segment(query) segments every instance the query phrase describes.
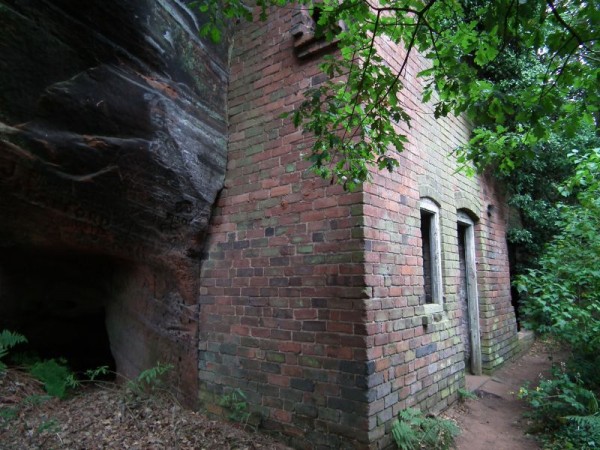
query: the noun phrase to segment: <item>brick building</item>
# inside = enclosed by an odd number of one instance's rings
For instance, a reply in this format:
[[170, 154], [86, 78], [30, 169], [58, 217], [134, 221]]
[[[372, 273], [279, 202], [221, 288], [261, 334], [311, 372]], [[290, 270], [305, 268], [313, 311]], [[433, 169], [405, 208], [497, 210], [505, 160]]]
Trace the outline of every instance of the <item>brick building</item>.
[[[241, 25], [234, 40], [229, 91], [229, 144], [226, 182], [213, 215], [201, 277], [199, 337], [200, 400], [209, 411], [220, 412], [215, 400], [232, 389], [241, 388], [264, 428], [284, 432], [298, 448], [383, 448], [392, 441], [387, 431], [398, 412], [411, 405], [439, 412], [456, 399], [466, 372], [491, 371], [513, 355], [517, 345], [515, 317], [510, 298], [508, 258], [505, 237], [508, 213], [501, 190], [490, 176], [467, 177], [459, 172], [450, 152], [469, 138], [469, 125], [463, 117], [434, 120], [432, 107], [419, 102], [422, 83], [415, 75], [426, 66], [424, 58], [412, 53], [401, 98], [412, 115], [412, 128], [400, 130], [410, 138], [405, 152], [397, 156], [401, 165], [394, 173], [380, 172], [358, 192], [349, 193], [307, 172], [302, 156], [309, 151], [310, 139], [279, 114], [300, 104], [303, 90], [322, 82], [318, 55], [311, 52], [321, 45], [298, 31], [307, 16], [285, 9], [273, 9], [268, 22]], [[381, 49], [390, 63], [398, 68], [404, 51], [382, 42]]]

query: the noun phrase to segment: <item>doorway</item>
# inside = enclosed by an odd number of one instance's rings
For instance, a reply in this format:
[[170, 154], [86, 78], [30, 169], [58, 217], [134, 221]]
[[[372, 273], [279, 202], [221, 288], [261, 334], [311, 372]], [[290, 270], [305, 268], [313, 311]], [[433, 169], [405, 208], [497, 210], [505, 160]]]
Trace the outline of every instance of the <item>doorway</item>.
[[464, 212], [459, 212], [457, 228], [458, 234], [459, 266], [460, 278], [458, 294], [461, 312], [461, 336], [464, 344], [465, 358], [465, 366], [472, 375], [481, 375], [482, 367], [479, 315], [479, 302], [477, 284], [475, 241], [473, 220]]

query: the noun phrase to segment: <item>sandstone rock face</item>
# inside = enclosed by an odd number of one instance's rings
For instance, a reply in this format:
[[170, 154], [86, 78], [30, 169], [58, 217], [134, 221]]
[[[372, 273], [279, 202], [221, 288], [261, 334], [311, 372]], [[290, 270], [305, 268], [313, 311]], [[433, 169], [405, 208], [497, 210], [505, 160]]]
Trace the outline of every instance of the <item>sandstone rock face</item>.
[[[0, 0], [0, 231], [0, 326], [18, 328], [32, 339], [44, 340], [35, 311], [47, 310], [76, 324], [79, 311], [106, 311], [106, 325], [117, 370], [129, 377], [159, 361], [175, 364], [184, 395], [195, 396], [196, 364], [195, 352], [197, 287], [200, 257], [212, 207], [223, 182], [226, 160], [226, 116], [227, 48], [213, 46], [197, 38], [198, 20], [179, 0], [97, 0], [86, 2], [70, 0]], [[41, 280], [50, 288], [40, 289]]]

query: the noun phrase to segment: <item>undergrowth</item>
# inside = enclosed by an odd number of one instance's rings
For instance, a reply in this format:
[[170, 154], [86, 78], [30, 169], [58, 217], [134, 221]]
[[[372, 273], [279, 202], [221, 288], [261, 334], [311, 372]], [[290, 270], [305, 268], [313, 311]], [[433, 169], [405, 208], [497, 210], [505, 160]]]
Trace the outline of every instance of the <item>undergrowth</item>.
[[77, 388], [80, 384], [75, 375], [69, 368], [65, 359], [51, 359], [36, 362], [28, 369], [32, 376], [44, 383], [44, 388], [49, 395], [62, 399], [65, 398], [69, 389]]
[[241, 389], [238, 388], [233, 390], [229, 393], [222, 396], [219, 400], [218, 404], [228, 411], [228, 419], [235, 422], [246, 423], [250, 417], [251, 414], [248, 410], [248, 404], [246, 396]]
[[26, 343], [27, 339], [23, 335], [5, 329], [0, 332], [0, 374], [7, 368], [6, 364], [1, 361], [4, 357], [8, 355], [8, 351], [12, 348], [21, 343]]
[[[65, 398], [69, 389], [78, 388], [82, 382], [95, 382], [99, 377], [110, 374], [108, 366], [102, 366], [87, 370], [79, 378], [69, 367], [65, 358], [54, 358], [42, 360], [29, 354], [19, 354], [13, 358], [34, 377], [43, 383], [46, 391], [52, 397]], [[166, 373], [173, 369], [172, 365], [158, 362], [155, 366], [142, 371], [136, 378], [127, 381], [126, 390], [131, 394], [136, 396], [151, 395], [162, 389], [163, 379]], [[27, 343], [26, 337], [18, 333], [3, 329], [0, 333], [0, 360], [9, 355], [9, 350], [21, 343]], [[0, 374], [7, 368], [6, 364], [0, 361]]]
[[399, 449], [404, 450], [419, 450], [423, 449], [438, 450], [447, 450], [452, 448], [455, 439], [461, 431], [454, 422], [450, 420], [433, 417], [424, 416], [422, 412], [413, 408], [409, 408], [400, 412], [397, 419], [392, 426], [392, 434]]
[[464, 403], [468, 400], [474, 400], [478, 398], [476, 394], [473, 392], [466, 389], [460, 388], [458, 390], [458, 398], [460, 403]]
[[[42, 360], [31, 354], [14, 355], [13, 360], [18, 362], [20, 368], [25, 370], [42, 383], [47, 394], [46, 396], [32, 395], [24, 399], [24, 403], [34, 405], [53, 397], [64, 399], [71, 391], [80, 387], [82, 383], [97, 382], [99, 377], [110, 374], [108, 366], [102, 366], [87, 370], [79, 376], [70, 369], [67, 362], [64, 358], [54, 358]], [[137, 377], [126, 382], [123, 390], [125, 399], [127, 403], [137, 402], [141, 399], [156, 395], [159, 391], [168, 392], [163, 383], [164, 377], [174, 366], [158, 362], [155, 366], [142, 371]], [[9, 350], [19, 344], [28, 342], [23, 335], [5, 329], [0, 334], [0, 359], [8, 356]], [[9, 407], [5, 407], [0, 410], [0, 419], [4, 422], [12, 420], [18, 413], [18, 405]], [[7, 369], [7, 365], [0, 360], [0, 375]]]
[[576, 449], [581, 450], [600, 449], [600, 410], [596, 394], [587, 388], [577, 374], [573, 375], [567, 372], [566, 366], [553, 367], [552, 378], [541, 380], [538, 387], [531, 389], [527, 386], [521, 388], [518, 396], [528, 402], [532, 410], [527, 414], [533, 423], [531, 431], [538, 434], [545, 449], [550, 450]]
[[169, 364], [163, 364], [159, 362], [156, 365], [143, 371], [135, 378], [127, 382], [126, 387], [127, 392], [135, 397], [141, 397], [154, 395], [160, 391], [164, 391], [164, 378], [167, 373], [173, 369], [173, 365]]

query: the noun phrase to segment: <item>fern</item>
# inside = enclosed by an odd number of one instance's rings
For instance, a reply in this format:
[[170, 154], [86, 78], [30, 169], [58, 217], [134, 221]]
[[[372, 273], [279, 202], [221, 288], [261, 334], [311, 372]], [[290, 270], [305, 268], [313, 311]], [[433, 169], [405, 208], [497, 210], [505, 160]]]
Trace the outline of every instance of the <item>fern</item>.
[[564, 418], [573, 423], [579, 427], [587, 429], [591, 433], [596, 434], [600, 437], [600, 416], [596, 415], [587, 415], [585, 416], [571, 415]]
[[454, 442], [455, 437], [459, 434], [460, 430], [456, 424], [449, 420], [423, 416], [421, 411], [413, 408], [409, 408], [400, 412], [398, 418], [392, 426], [392, 435], [399, 449], [404, 450], [418, 450], [424, 448], [434, 450], [446, 450], [450, 449]]
[[[0, 360], [4, 357], [8, 354], [8, 350], [21, 343], [26, 343], [27, 339], [22, 335], [5, 329], [0, 332]], [[1, 360], [0, 363], [0, 372], [3, 372], [7, 367]]]
[[411, 426], [405, 422], [399, 421], [401, 420], [396, 420], [392, 427], [392, 434], [395, 441], [397, 445], [400, 450], [413, 450], [419, 448], [419, 440], [416, 433]]
[[90, 381], [95, 381], [98, 377], [106, 375], [110, 373], [109, 367], [105, 365], [106, 366], [100, 366], [94, 369], [89, 369], [85, 371], [85, 375], [89, 380]]
[[44, 383], [45, 390], [49, 395], [63, 399], [65, 397], [68, 389], [76, 388], [79, 384], [75, 376], [66, 365], [66, 361], [51, 359], [37, 362], [30, 368], [30, 373], [36, 378]]
[[570, 415], [563, 417], [564, 422], [562, 426], [551, 434], [543, 435], [541, 439], [544, 444], [544, 448], [550, 450], [576, 449], [581, 450], [592, 450], [600, 448], [600, 417], [596, 414], [591, 415]]
[[135, 395], [141, 396], [145, 394], [151, 394], [160, 386], [162, 377], [167, 373], [173, 369], [173, 365], [169, 364], [161, 364], [159, 361], [156, 366], [142, 371], [134, 380], [130, 380], [127, 384], [128, 389]]
[[241, 389], [237, 388], [227, 394], [222, 396], [218, 403], [222, 407], [229, 411], [228, 417], [231, 421], [243, 423], [247, 422], [251, 415], [248, 409], [247, 397]]

